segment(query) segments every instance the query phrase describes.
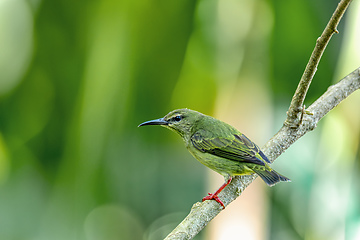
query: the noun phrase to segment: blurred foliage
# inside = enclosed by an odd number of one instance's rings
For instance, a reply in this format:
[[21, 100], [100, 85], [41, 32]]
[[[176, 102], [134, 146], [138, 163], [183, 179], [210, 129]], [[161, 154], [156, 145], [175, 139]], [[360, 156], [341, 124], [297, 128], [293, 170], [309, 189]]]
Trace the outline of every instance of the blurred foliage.
[[[233, 0], [222, 6], [218, 0], [153, 1], [105, 0], [73, 1], [65, 0], [1, 0], [0, 6], [0, 162], [0, 239], [67, 239], [161, 239], [184, 217], [194, 202], [200, 200], [205, 194], [205, 168], [193, 160], [183, 147], [179, 138], [163, 129], [155, 128], [137, 129], [138, 123], [163, 116], [174, 108], [188, 107], [209, 114], [238, 106], [252, 108], [267, 101], [265, 112], [274, 109], [264, 124], [270, 137], [280, 126], [293, 93], [315, 43], [335, 8], [337, 1], [311, 0], [278, 1], [266, 0]], [[273, 190], [269, 197], [269, 233], [270, 239], [323, 239], [330, 236], [326, 231], [333, 229], [337, 234], [330, 239], [350, 239], [354, 236], [360, 236], [359, 181], [359, 116], [344, 108], [325, 123], [323, 129], [302, 139], [283, 156], [288, 160], [276, 169], [293, 179], [293, 183]], [[344, 24], [353, 23], [346, 18], [339, 26], [340, 33], [334, 37], [325, 53], [307, 98], [307, 105], [322, 94], [331, 83], [354, 69], [348, 69], [343, 73], [339, 64], [341, 53]], [[237, 96], [237, 89], [245, 91], [244, 97], [261, 95], [259, 102], [241, 102], [229, 96]], [[332, 209], [328, 216], [319, 210], [317, 221], [308, 223], [313, 216], [312, 212], [322, 206]], [[345, 196], [331, 206], [322, 204], [335, 196]], [[356, 109], [360, 100], [354, 98], [350, 109]], [[261, 81], [251, 81], [250, 75], [261, 75]], [[335, 221], [322, 225], [316, 224], [334, 217]], [[240, 15], [236, 9], [253, 9]], [[322, 168], [325, 164], [330, 158], [333, 165]], [[230, 112], [237, 117], [242, 113], [235, 110]], [[253, 116], [249, 114], [247, 122], [254, 121]], [[338, 153], [329, 153], [329, 149], [338, 149]], [[196, 239], [205, 237], [202, 232]], [[259, 117], [256, 122], [266, 120]]]

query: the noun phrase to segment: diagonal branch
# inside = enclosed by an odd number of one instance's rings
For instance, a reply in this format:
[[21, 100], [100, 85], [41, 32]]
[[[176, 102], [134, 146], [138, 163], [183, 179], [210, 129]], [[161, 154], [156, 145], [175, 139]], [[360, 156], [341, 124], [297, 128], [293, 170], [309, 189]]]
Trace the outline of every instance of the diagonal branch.
[[[352, 93], [360, 88], [360, 67], [359, 67], [336, 84], [328, 88], [326, 92], [307, 109], [313, 115], [305, 115], [302, 124], [297, 128], [293, 128], [290, 126], [284, 124], [282, 128], [266, 143], [262, 150], [272, 163], [278, 157], [297, 140], [304, 135], [316, 128], [319, 121], [331, 110]], [[193, 205], [191, 211], [185, 219], [165, 238], [166, 240], [191, 239], [201, 231], [215, 216], [221, 212], [222, 208], [216, 201], [206, 201], [204, 202], [198, 202]], [[234, 177], [232, 181], [219, 195], [225, 206], [226, 206], [238, 197], [245, 189], [255, 179], [255, 175], [247, 175], [249, 176]]]
[[[305, 134], [315, 129], [319, 121], [332, 109], [352, 93], [360, 88], [360, 67], [355, 70], [336, 84], [328, 88], [328, 90], [305, 111], [302, 107], [304, 102], [305, 97], [322, 55], [332, 35], [337, 32], [337, 26], [349, 4], [352, 0], [341, 0], [321, 36], [317, 39], [315, 47], [292, 100], [288, 112], [288, 116], [282, 127], [265, 145], [262, 150], [272, 163], [278, 157], [297, 140]], [[191, 239], [195, 236], [215, 217], [221, 212], [222, 208], [217, 202], [214, 201], [196, 202], [187, 217], [164, 239], [169, 240]], [[254, 175], [240, 176], [234, 177], [232, 181], [219, 195], [225, 205], [226, 206], [238, 197], [253, 181], [257, 177]], [[312, 113], [304, 116], [304, 111]], [[298, 113], [303, 113], [298, 121]]]
[[332, 16], [320, 37], [317, 39], [315, 47], [313, 51], [306, 67], [291, 102], [289, 109], [287, 113], [288, 116], [285, 123], [291, 126], [296, 127], [302, 123], [298, 119], [298, 113], [300, 113], [302, 109], [307, 92], [312, 80], [314, 76], [323, 53], [333, 34], [338, 32], [337, 27], [342, 17], [345, 12], [351, 1], [352, 0], [341, 0]]

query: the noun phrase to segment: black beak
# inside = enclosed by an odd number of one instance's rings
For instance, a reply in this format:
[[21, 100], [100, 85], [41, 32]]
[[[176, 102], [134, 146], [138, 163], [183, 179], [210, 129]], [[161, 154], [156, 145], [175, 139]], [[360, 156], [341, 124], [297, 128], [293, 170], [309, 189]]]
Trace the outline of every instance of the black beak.
[[139, 125], [137, 126], [139, 127], [147, 125], [168, 125], [168, 122], [163, 119], [165, 118], [161, 118], [159, 119], [158, 119], [147, 121], [143, 123], [142, 123]]

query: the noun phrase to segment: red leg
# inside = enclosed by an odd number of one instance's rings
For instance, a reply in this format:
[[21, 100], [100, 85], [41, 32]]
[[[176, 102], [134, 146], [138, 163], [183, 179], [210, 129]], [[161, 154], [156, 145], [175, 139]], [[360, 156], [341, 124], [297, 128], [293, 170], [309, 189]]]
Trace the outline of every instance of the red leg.
[[225, 207], [223, 203], [218, 196], [219, 193], [229, 184], [230, 184], [230, 183], [232, 179], [231, 175], [228, 180], [221, 186], [220, 187], [216, 192], [212, 194], [208, 192], [209, 196], [205, 196], [202, 200], [203, 201], [208, 200], [212, 200], [212, 199], [219, 203], [223, 208], [224, 210], [225, 208]]

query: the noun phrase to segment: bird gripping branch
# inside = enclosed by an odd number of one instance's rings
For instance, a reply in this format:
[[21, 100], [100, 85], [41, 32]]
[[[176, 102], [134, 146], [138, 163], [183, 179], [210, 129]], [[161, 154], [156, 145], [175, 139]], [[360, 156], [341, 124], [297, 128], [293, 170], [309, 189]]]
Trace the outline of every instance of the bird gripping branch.
[[272, 186], [281, 181], [291, 181], [288, 178], [278, 173], [269, 166], [270, 162], [259, 147], [238, 130], [226, 123], [212, 117], [203, 114], [199, 112], [188, 109], [179, 109], [171, 112], [162, 118], [145, 122], [138, 126], [155, 125], [159, 125], [167, 128], [179, 134], [185, 142], [186, 147], [193, 156], [201, 163], [224, 176], [225, 182], [216, 192], [203, 198], [202, 201], [215, 199], [224, 209], [225, 207], [218, 195], [231, 181], [233, 176], [240, 175], [249, 175], [255, 173], [260, 176], [267, 185]]

